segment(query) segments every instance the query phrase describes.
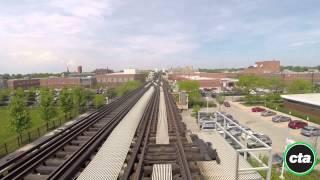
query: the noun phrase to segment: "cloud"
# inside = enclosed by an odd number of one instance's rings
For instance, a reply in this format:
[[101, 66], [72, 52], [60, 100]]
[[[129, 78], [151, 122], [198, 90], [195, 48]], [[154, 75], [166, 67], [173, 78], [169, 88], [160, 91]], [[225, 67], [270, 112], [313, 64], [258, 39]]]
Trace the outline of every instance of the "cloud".
[[[161, 0], [147, 1], [143, 0], [48, 0], [46, 1], [29, 1], [23, 2], [5, 1], [0, 3], [0, 72], [9, 70], [13, 72], [28, 71], [64, 71], [67, 63], [73, 66], [80, 64], [89, 69], [104, 66], [120, 69], [130, 66], [143, 67], [184, 65], [191, 64], [196, 66], [201, 65], [216, 67], [228, 65], [247, 66], [257, 59], [274, 58], [283, 57], [283, 62], [290, 62], [294, 55], [290, 51], [294, 48], [299, 56], [293, 58], [305, 57], [309, 55], [303, 48], [319, 48], [320, 26], [318, 19], [320, 15], [316, 8], [319, 3], [311, 0], [302, 4], [298, 1], [285, 0], [280, 3], [274, 0], [266, 1], [248, 1], [232, 0], [226, 1], [212, 0], [201, 2], [194, 0], [187, 1], [179, 0], [175, 1]], [[313, 53], [308, 62], [309, 64], [316, 63], [320, 53]], [[22, 68], [21, 62], [28, 62], [27, 68]], [[12, 66], [5, 62], [13, 62]]]

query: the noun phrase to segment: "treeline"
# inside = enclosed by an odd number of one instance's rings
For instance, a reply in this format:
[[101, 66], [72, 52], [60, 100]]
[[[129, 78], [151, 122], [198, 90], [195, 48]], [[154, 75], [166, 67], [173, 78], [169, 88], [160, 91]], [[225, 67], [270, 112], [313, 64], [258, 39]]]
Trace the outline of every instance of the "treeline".
[[33, 78], [43, 78], [53, 76], [59, 76], [62, 74], [60, 73], [40, 73], [24, 74], [9, 74], [5, 73], [7, 74], [3, 74], [1, 75], [0, 73], [0, 75], [2, 78], [7, 80], [12, 79], [18, 79], [26, 77]]
[[281, 79], [276, 77], [264, 77], [252, 75], [243, 75], [245, 76], [240, 76], [237, 86], [241, 88], [248, 94], [250, 89], [255, 90], [259, 88], [261, 88], [271, 90], [271, 92], [282, 93], [290, 93], [294, 94], [301, 93], [306, 93], [317, 92], [319, 91], [319, 87], [317, 85], [313, 85], [311, 81], [306, 80], [302, 79], [297, 79], [290, 82], [285, 82]]
[[[40, 89], [39, 102], [39, 110], [41, 118], [48, 124], [50, 121], [59, 116], [60, 111], [65, 119], [69, 119], [83, 112], [88, 109], [90, 103], [95, 95], [91, 91], [81, 88], [67, 89], [63, 89], [59, 92], [54, 91], [56, 90], [45, 88]], [[9, 110], [11, 126], [17, 134], [22, 134], [26, 130], [31, 127], [31, 118], [29, 110], [27, 106], [27, 99], [31, 96], [35, 96], [33, 91], [30, 90], [26, 93], [23, 89], [19, 89], [12, 92], [13, 94], [10, 99]]]
[[217, 69], [213, 69], [199, 68], [199, 72], [214, 73], [230, 72], [234, 72], [242, 70], [244, 68], [225, 68]]
[[306, 72], [310, 70], [311, 69], [316, 69], [320, 71], [320, 66], [316, 66], [310, 67], [312, 66], [308, 67], [310, 66], [281, 66], [281, 70], [288, 70], [296, 72]]

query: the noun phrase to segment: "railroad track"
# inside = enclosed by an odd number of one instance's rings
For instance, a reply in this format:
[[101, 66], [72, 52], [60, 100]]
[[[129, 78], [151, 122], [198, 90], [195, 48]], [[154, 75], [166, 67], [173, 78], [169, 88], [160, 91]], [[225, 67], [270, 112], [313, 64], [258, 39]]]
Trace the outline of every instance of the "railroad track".
[[[119, 177], [119, 179], [124, 180], [131, 179], [135, 180], [146, 179], [152, 179], [153, 171], [155, 165], [171, 166], [171, 172], [168, 172], [173, 179], [182, 180], [203, 179], [197, 166], [196, 161], [216, 160], [218, 158], [216, 151], [211, 149], [206, 143], [199, 139], [195, 135], [187, 136], [185, 124], [181, 121], [181, 117], [176, 106], [173, 98], [168, 90], [168, 84], [164, 83], [164, 95], [166, 104], [169, 139], [169, 144], [156, 144], [156, 137], [159, 106], [159, 89], [158, 87], [152, 101], [150, 101], [141, 121], [126, 159], [123, 172]], [[161, 175], [163, 177], [167, 177], [164, 170]]]
[[101, 145], [116, 126], [144, 93], [145, 93], [149, 87], [145, 86], [134, 91], [117, 100], [86, 117], [80, 120], [75, 124], [29, 150], [8, 161], [8, 162], [0, 166], [0, 179], [24, 179], [26, 180], [31, 179], [69, 179], [77, 177], [79, 171], [81, 171], [95, 154]]

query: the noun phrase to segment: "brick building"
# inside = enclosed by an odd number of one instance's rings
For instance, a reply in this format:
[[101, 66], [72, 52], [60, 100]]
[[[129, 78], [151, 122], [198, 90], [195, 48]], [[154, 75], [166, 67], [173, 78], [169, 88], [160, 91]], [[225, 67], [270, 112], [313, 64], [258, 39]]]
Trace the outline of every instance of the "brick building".
[[111, 86], [112, 87], [120, 85], [129, 81], [137, 80], [138, 81], [144, 82], [146, 77], [145, 76], [144, 74], [135, 74], [117, 73], [109, 73], [111, 74], [106, 74], [96, 75], [97, 83], [107, 86]]
[[92, 87], [96, 85], [96, 78], [94, 77], [90, 77], [90, 76], [88, 77], [56, 77], [44, 78], [40, 79], [40, 86], [45, 87], [55, 88], [74, 87]]
[[251, 66], [247, 68], [242, 71], [243, 74], [257, 74], [274, 73], [279, 73], [281, 70], [280, 63], [281, 62], [277, 60], [273, 60], [271, 61], [262, 61], [256, 62], [254, 66]]
[[8, 88], [15, 89], [20, 88], [27, 89], [33, 87], [39, 87], [40, 85], [40, 79], [11, 79], [7, 81]]
[[292, 110], [300, 112], [306, 115], [306, 116], [310, 115], [320, 118], [320, 93], [312, 93], [310, 94], [300, 94], [288, 95], [284, 95], [280, 96], [284, 99], [284, 106], [289, 109]]

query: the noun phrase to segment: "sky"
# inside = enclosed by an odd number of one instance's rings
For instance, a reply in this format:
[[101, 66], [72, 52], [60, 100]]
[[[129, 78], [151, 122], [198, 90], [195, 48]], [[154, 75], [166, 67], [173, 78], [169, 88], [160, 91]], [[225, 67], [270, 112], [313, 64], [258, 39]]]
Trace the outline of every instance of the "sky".
[[181, 0], [40, 0], [0, 0], [0, 74], [7, 73], [61, 72], [66, 70], [67, 66], [73, 71], [79, 65], [83, 66], [84, 71], [90, 71], [96, 68], [103, 68], [107, 67], [117, 70], [125, 68], [141, 68], [145, 69], [160, 68], [166, 68], [191, 65], [197, 68], [221, 68], [244, 67], [253, 65], [255, 61], [276, 59], [281, 61], [281, 65], [298, 65], [311, 66], [320, 64], [320, 0]]

